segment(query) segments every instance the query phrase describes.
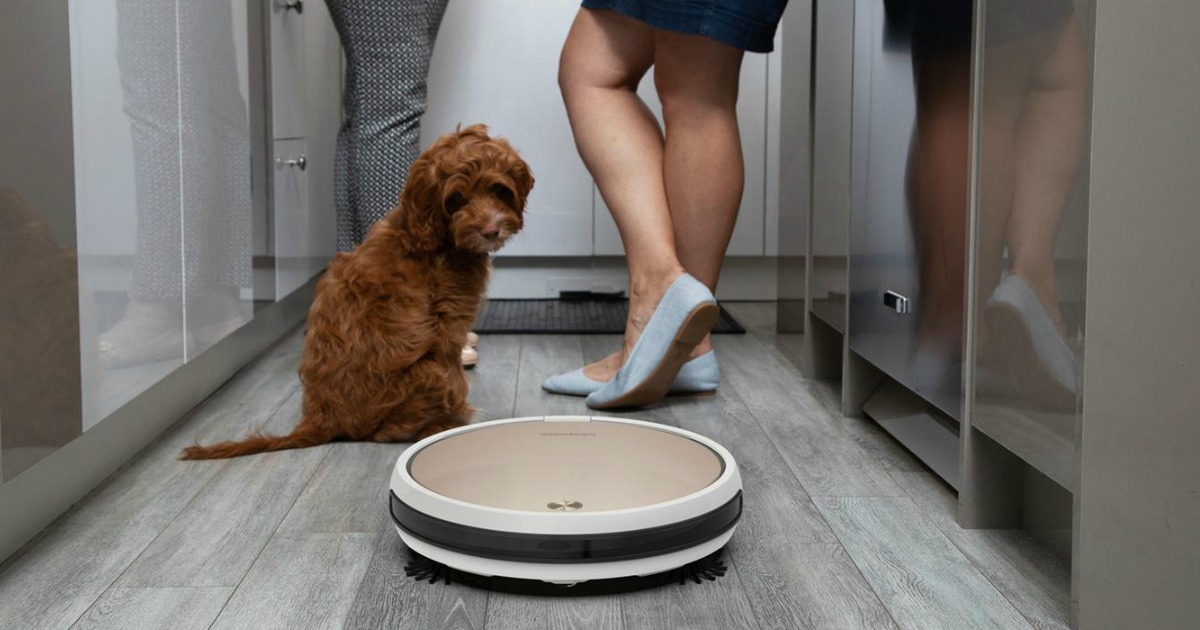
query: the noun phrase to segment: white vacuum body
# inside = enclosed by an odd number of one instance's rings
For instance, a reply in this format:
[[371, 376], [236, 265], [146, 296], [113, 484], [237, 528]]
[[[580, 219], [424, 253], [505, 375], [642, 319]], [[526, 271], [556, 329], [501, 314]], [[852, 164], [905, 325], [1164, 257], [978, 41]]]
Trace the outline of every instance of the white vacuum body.
[[540, 416], [477, 423], [441, 433], [414, 444], [398, 458], [391, 480], [389, 509], [399, 535], [411, 551], [435, 563], [472, 575], [565, 584], [663, 574], [715, 556], [731, 537], [742, 512], [741, 478], [732, 455], [715, 441], [683, 429], [631, 419], [578, 416]]

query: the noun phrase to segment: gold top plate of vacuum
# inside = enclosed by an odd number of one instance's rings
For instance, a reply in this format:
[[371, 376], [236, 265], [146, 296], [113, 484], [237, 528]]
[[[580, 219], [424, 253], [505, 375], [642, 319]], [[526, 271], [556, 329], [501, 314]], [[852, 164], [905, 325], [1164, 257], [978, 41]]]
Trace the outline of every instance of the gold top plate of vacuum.
[[487, 507], [534, 512], [592, 512], [635, 508], [666, 502], [696, 493], [716, 482], [725, 469], [722, 458], [708, 446], [682, 435], [651, 427], [597, 419], [587, 422], [533, 420], [495, 425], [481, 424], [479, 430], [467, 430], [427, 445], [409, 459], [408, 472], [419, 485], [445, 497]]

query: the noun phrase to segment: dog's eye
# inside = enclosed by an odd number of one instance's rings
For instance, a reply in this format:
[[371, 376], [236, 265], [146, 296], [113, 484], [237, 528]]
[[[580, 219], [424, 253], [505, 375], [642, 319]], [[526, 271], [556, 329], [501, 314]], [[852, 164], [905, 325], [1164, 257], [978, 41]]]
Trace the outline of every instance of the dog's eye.
[[505, 186], [498, 184], [491, 185], [491, 193], [501, 201], [511, 207], [515, 207], [515, 199], [511, 190]]
[[445, 206], [447, 211], [452, 213], [463, 207], [467, 202], [466, 197], [460, 193], [454, 193], [446, 199]]

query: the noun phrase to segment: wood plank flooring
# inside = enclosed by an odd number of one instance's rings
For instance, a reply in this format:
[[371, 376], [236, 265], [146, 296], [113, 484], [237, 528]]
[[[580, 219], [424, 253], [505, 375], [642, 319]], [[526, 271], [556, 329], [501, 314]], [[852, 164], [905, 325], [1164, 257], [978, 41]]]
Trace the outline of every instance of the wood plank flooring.
[[[614, 596], [545, 598], [485, 592], [458, 585], [416, 583], [404, 576], [405, 552], [389, 521], [385, 500], [390, 468], [406, 445], [343, 443], [219, 462], [180, 462], [174, 458], [186, 444], [237, 435], [255, 428], [285, 432], [298, 418], [300, 332], [296, 331], [240, 374], [0, 570], [0, 626], [19, 628], [371, 628], [494, 630], [893, 628], [1066, 628], [1069, 613], [1068, 570], [1022, 532], [959, 529], [954, 521], [955, 495], [873, 423], [839, 416], [837, 384], [805, 380], [774, 345], [774, 304], [727, 303], [751, 333], [715, 339], [723, 373], [722, 388], [713, 396], [679, 398], [627, 415], [695, 430], [724, 444], [739, 459], [745, 487], [745, 512], [728, 550], [729, 573], [718, 581]], [[620, 344], [619, 336], [485, 336], [480, 345], [481, 364], [470, 373], [471, 398], [482, 420], [527, 415], [588, 413], [581, 398], [550, 395], [539, 387], [545, 377], [601, 358]]]

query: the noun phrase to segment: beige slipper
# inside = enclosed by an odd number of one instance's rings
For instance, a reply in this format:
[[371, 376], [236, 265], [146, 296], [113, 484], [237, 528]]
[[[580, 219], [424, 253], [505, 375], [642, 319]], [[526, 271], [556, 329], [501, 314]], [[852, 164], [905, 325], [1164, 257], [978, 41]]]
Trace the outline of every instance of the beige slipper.
[[478, 363], [479, 357], [478, 352], [473, 348], [469, 346], [463, 346], [461, 357], [462, 364], [464, 368], [473, 368]]

